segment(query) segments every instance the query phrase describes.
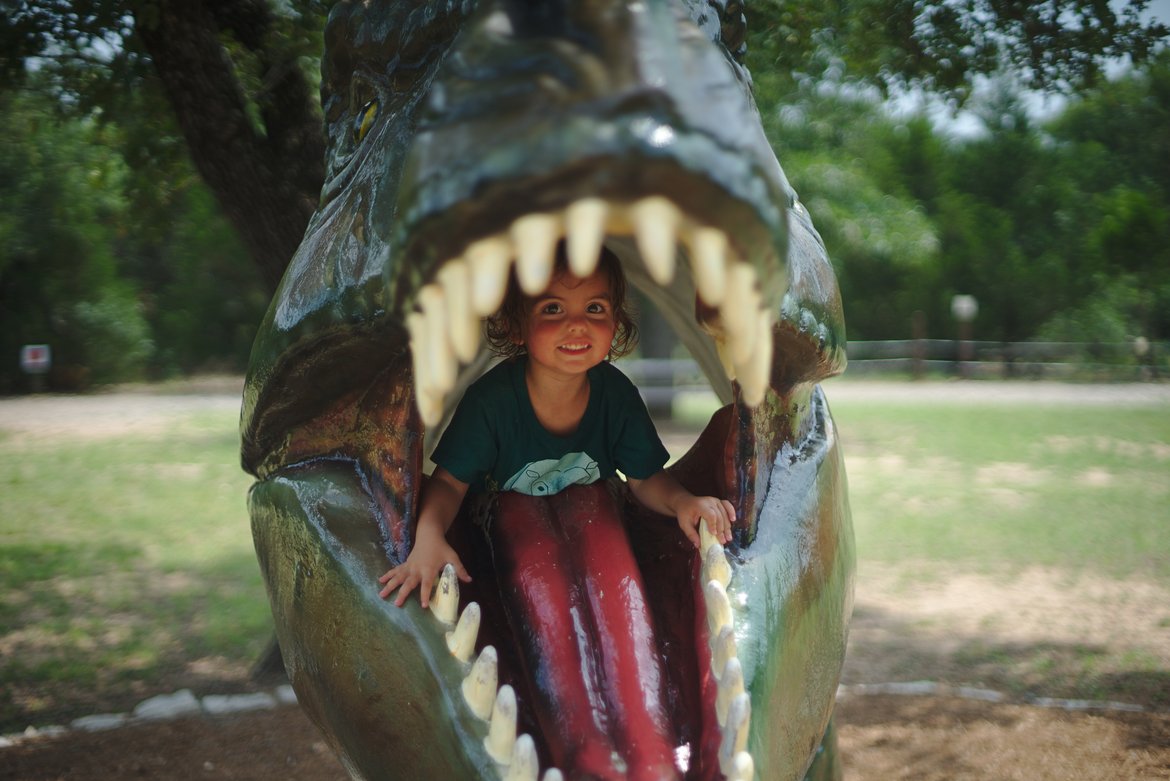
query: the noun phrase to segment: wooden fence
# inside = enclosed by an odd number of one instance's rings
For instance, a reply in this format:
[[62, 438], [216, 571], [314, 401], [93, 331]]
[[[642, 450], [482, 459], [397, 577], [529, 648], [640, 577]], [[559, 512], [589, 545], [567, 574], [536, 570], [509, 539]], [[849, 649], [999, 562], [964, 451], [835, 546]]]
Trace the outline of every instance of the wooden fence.
[[[976, 379], [1037, 379], [1118, 382], [1170, 380], [1170, 342], [1081, 343], [960, 341], [954, 340], [921, 339], [917, 340], [858, 341], [847, 343], [848, 376], [961, 377]], [[621, 369], [638, 385], [651, 409], [668, 409], [677, 393], [709, 390], [709, 385], [694, 361], [689, 359], [642, 358], [620, 360]]]

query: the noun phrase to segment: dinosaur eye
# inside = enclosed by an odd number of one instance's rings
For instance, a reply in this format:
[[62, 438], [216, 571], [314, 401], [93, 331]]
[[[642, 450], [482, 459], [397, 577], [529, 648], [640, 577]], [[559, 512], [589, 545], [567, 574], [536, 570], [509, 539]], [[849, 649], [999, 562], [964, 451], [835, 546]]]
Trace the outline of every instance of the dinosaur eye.
[[375, 120], [377, 117], [379, 106], [377, 99], [373, 99], [368, 102], [359, 110], [354, 119], [352, 132], [354, 144], [360, 143], [368, 133]]

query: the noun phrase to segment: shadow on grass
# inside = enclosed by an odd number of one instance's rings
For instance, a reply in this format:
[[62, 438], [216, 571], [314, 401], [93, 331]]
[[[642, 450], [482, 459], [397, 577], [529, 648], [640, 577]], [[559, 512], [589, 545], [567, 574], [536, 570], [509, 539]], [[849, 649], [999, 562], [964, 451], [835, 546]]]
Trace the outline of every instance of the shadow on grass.
[[79, 557], [79, 546], [51, 545], [26, 546], [29, 550], [5, 550], [0, 559], [0, 649], [0, 735], [30, 727], [61, 724], [87, 714], [131, 711], [138, 701], [189, 687], [198, 695], [241, 692], [252, 688], [249, 673], [272, 634], [271, 617], [254, 555], [249, 550], [229, 552], [207, 560], [193, 561], [180, 572], [165, 572], [142, 566], [139, 551], [107, 550], [95, 558]]
[[[1170, 711], [1170, 670], [1158, 669], [1155, 657], [1096, 644], [1043, 641], [1030, 643], [998, 640], [993, 636], [933, 631], [894, 612], [860, 604], [855, 610], [843, 682], [849, 684], [923, 680], [995, 690], [1006, 695], [1011, 702], [1025, 704], [1040, 698], [1087, 700], [1103, 705], [1108, 702], [1132, 704], [1165, 714]], [[942, 714], [926, 709], [915, 718], [952, 720], [960, 726], [964, 719], [1002, 719], [1000, 726], [1012, 727], [1011, 712], [989, 711], [985, 702], [958, 700]], [[1124, 712], [1093, 708], [1093, 714], [1131, 725]], [[1134, 741], [1143, 745], [1149, 737], [1134, 734]]]

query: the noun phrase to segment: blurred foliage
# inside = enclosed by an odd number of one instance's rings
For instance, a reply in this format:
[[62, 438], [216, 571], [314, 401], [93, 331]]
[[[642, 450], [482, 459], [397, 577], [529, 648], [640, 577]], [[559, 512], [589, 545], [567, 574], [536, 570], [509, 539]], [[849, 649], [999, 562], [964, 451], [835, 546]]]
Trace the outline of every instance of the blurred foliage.
[[[950, 297], [970, 293], [981, 303], [974, 333], [981, 339], [1055, 338], [1087, 342], [1170, 337], [1170, 66], [1164, 25], [1139, 21], [1147, 2], [1113, 5], [1086, 0], [1056, 0], [1043, 4], [981, 0], [865, 0], [823, 3], [751, 0], [747, 55], [767, 133], [828, 246], [841, 282], [851, 339], [906, 338], [914, 311], [924, 312], [930, 336], [954, 336]], [[301, 238], [295, 220], [278, 227], [251, 213], [250, 177], [231, 169], [250, 161], [295, 199], [272, 206], [316, 200], [320, 163], [304, 133], [320, 134], [319, 108], [296, 97], [317, 88], [322, 24], [331, 0], [205, 0], [196, 6], [177, 0], [14, 0], [0, 17], [0, 112], [7, 128], [0, 169], [0, 393], [25, 387], [15, 361], [21, 343], [49, 342], [54, 350], [58, 388], [205, 369], [240, 370], [280, 268], [263, 233], [283, 232], [281, 247]], [[227, 104], [184, 109], [173, 68], [157, 58], [160, 31], [188, 17], [199, 22], [175, 46], [228, 65], [219, 75]], [[940, 132], [926, 115], [892, 115], [888, 95], [927, 94], [974, 112], [983, 130], [963, 138]], [[1057, 90], [1070, 96], [1065, 109], [1041, 123], [1028, 108], [1027, 89]], [[230, 155], [201, 141], [202, 123], [248, 141]], [[1133, 66], [1111, 81], [1103, 77], [1106, 64], [1125, 57]]]
[[861, 79], [850, 79], [843, 59], [816, 78], [800, 76], [789, 81], [768, 73], [755, 80], [766, 128], [791, 180], [812, 213], [838, 271], [851, 339], [909, 339], [913, 311], [924, 312], [930, 337], [949, 338], [958, 331], [949, 307], [953, 294], [974, 294], [980, 306], [974, 330], [978, 339], [1012, 341], [1040, 338], [1095, 342], [1170, 337], [1170, 141], [1163, 130], [1170, 125], [1170, 53], [1163, 49], [1141, 65], [1070, 96], [1064, 108], [1046, 121], [1035, 120], [1018, 78], [1000, 73], [967, 104], [980, 124], [979, 132], [961, 136], [938, 130], [925, 115], [895, 115], [879, 90]]
[[1026, 87], [1039, 90], [1079, 91], [1100, 83], [1106, 61], [1124, 58], [1144, 64], [1170, 32], [1163, 23], [1141, 21], [1149, 0], [1109, 3], [1094, 0], [1050, 0], [1040, 3], [1017, 0], [751, 0], [746, 4], [749, 17], [748, 60], [754, 72], [780, 74], [782, 78], [823, 80], [843, 68], [855, 79], [875, 86], [884, 94], [914, 87], [938, 94], [959, 105], [970, 99], [977, 78], [1008, 70], [1017, 73]]

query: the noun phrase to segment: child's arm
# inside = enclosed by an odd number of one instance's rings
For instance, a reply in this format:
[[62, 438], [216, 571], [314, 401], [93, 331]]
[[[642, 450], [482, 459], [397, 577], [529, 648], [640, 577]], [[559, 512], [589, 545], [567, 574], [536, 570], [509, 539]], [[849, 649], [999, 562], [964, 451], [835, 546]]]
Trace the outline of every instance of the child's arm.
[[400, 590], [394, 604], [401, 607], [413, 589], [419, 586], [421, 607], [428, 608], [432, 583], [446, 564], [451, 563], [460, 579], [468, 583], [471, 579], [455, 551], [446, 541], [445, 535], [459, 509], [468, 486], [440, 467], [436, 467], [432, 476], [426, 483], [422, 494], [420, 512], [413, 547], [405, 562], [389, 570], [379, 578], [382, 588], [379, 595], [384, 599], [396, 589]]
[[647, 479], [638, 480], [628, 477], [627, 481], [638, 501], [655, 512], [676, 517], [680, 527], [689, 540], [698, 548], [700, 543], [697, 527], [701, 519], [706, 519], [710, 533], [723, 544], [731, 541], [731, 525], [735, 518], [734, 507], [729, 501], [707, 496], [699, 497], [689, 493], [667, 470], [661, 470]]

